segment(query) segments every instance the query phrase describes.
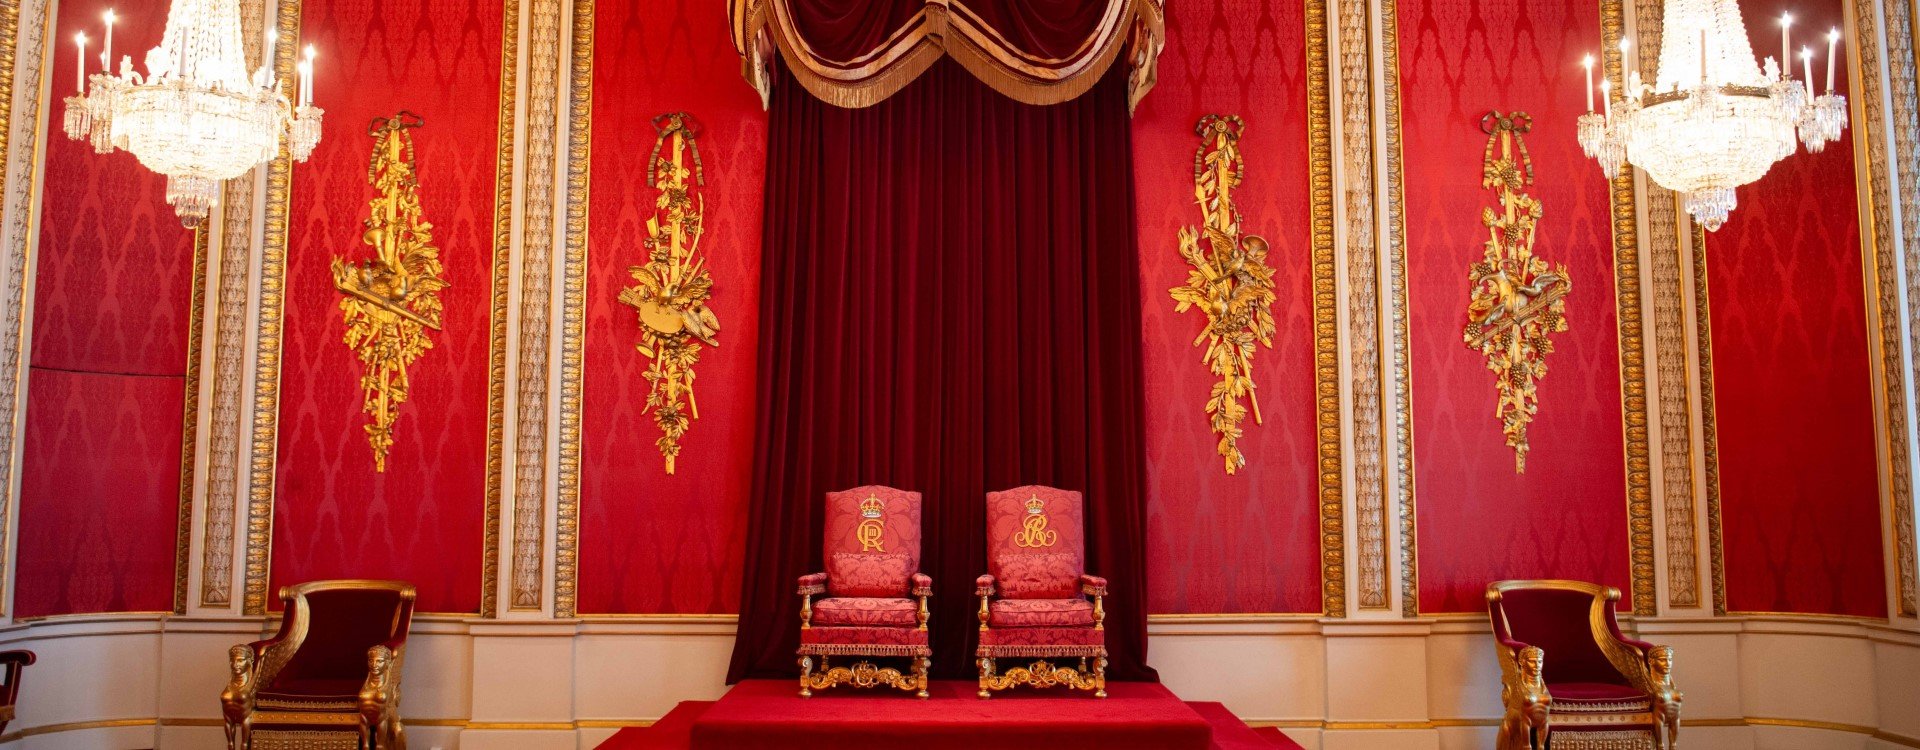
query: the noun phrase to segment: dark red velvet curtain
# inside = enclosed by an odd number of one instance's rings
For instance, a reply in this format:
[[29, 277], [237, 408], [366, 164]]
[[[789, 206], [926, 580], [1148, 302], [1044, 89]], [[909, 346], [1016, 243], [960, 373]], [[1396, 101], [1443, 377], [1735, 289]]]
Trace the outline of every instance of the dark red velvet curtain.
[[1144, 463], [1138, 272], [1125, 70], [1116, 69], [1083, 97], [1046, 107], [1019, 104], [994, 92], [949, 60], [871, 109], [844, 109], [824, 104], [786, 77], [776, 83], [770, 114], [762, 282], [759, 411], [739, 631], [729, 679], [796, 675], [797, 575], [819, 570], [824, 492], [876, 482], [925, 493], [922, 569], [936, 581], [932, 621], [935, 675], [950, 678], [972, 676], [977, 623], [973, 579], [986, 571], [984, 493], [1034, 482], [1085, 492], [1089, 572], [1109, 577], [1107, 640], [1114, 679], [1155, 679], [1145, 664]]

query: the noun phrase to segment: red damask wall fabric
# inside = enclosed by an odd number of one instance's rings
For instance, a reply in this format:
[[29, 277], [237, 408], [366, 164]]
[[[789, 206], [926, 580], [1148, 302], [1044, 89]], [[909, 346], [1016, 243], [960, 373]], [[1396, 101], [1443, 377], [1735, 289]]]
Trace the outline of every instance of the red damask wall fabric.
[[[1143, 359], [1147, 393], [1148, 535], [1152, 613], [1317, 612], [1321, 611], [1316, 489], [1304, 7], [1296, 2], [1249, 0], [1235, 3], [1173, 2], [1167, 6], [1166, 48], [1159, 61], [1158, 84], [1140, 104], [1132, 120], [1141, 280]], [[1255, 358], [1264, 425], [1248, 420], [1240, 445], [1249, 463], [1234, 476], [1225, 474], [1203, 407], [1214, 378], [1192, 342], [1205, 324], [1200, 312], [1176, 313], [1167, 290], [1185, 282], [1188, 265], [1178, 254], [1176, 232], [1202, 220], [1193, 198], [1194, 125], [1209, 113], [1237, 114], [1247, 122], [1241, 148], [1248, 163], [1248, 179], [1235, 193], [1246, 229], [1267, 239], [1280, 295], [1273, 308], [1279, 327], [1272, 349], [1261, 348]]]
[[[1794, 612], [1885, 617], [1886, 611], [1872, 384], [1853, 152], [1855, 129], [1817, 155], [1801, 152], [1777, 164], [1759, 183], [1739, 189], [1739, 206], [1728, 223], [1707, 239], [1707, 256], [1728, 609], [1736, 611]], [[1796, 16], [1794, 31], [1810, 44], [1829, 27], [1842, 24], [1842, 4], [1834, 0], [1743, 3], [1746, 23], [1759, 55], [1778, 55], [1778, 15], [1789, 8]], [[1824, 51], [1815, 58], [1815, 79], [1824, 93]], [[1835, 84], [1846, 94], [1846, 67], [1840, 67]]]
[[[1517, 578], [1573, 578], [1626, 587], [1629, 577], [1621, 393], [1606, 181], [1575, 141], [1575, 118], [1584, 111], [1582, 56], [1599, 50], [1599, 5], [1591, 0], [1490, 0], [1483, 2], [1402, 2], [1398, 9], [1416, 500], [1419, 606], [1422, 614], [1484, 612], [1483, 590], [1490, 581]], [[1479, 120], [1489, 110], [1528, 112], [1535, 120], [1526, 140], [1539, 182], [1530, 191], [1545, 203], [1535, 253], [1549, 262], [1566, 265], [1574, 287], [1566, 308], [1571, 330], [1554, 335], [1549, 374], [1539, 384], [1540, 403], [1525, 474], [1517, 474], [1495, 413], [1494, 375], [1462, 339], [1469, 298], [1468, 267], [1483, 257], [1486, 234], [1480, 213], [1496, 199], [1479, 185], [1485, 144]]]
[[[578, 604], [580, 613], [730, 613], [738, 611], [743, 532], [751, 472], [760, 267], [760, 235], [766, 152], [766, 118], [757, 95], [739, 76], [739, 60], [729, 41], [725, 8], [708, 0], [655, 0], [644, 4], [605, 2], [596, 4], [594, 108], [590, 198]], [[720, 346], [704, 350], [694, 372], [701, 416], [683, 438], [676, 474], [668, 476], [654, 442], [661, 435], [646, 404], [648, 360], [635, 349], [640, 334], [634, 309], [618, 302], [620, 290], [635, 283], [627, 269], [644, 261], [645, 223], [656, 211], [647, 162], [656, 134], [651, 118], [670, 111], [690, 112], [705, 128], [697, 141], [706, 184], [695, 188], [705, 208], [702, 250], [715, 282], [711, 306], [721, 321]]]
[[[399, 578], [417, 584], [421, 611], [477, 612], [480, 601], [487, 449], [488, 350], [503, 5], [485, 0], [308, 0], [303, 7], [303, 40], [319, 50], [316, 104], [326, 110], [324, 138], [309, 162], [294, 167], [287, 258], [284, 343], [272, 571], [274, 586], [334, 577]], [[441, 292], [444, 330], [431, 334], [435, 346], [409, 369], [413, 392], [398, 421], [387, 473], [376, 473], [363, 428], [358, 360], [342, 341], [344, 327], [329, 269], [335, 256], [363, 259], [372, 251], [359, 239], [372, 191], [365, 178], [372, 142], [366, 135], [369, 121], [405, 109], [420, 115], [426, 126], [413, 130], [422, 204], [451, 287]]]
[[97, 72], [102, 13], [112, 4], [119, 15], [114, 54], [141, 58], [162, 33], [167, 3], [156, 0], [84, 1], [60, 4], [54, 36], [66, 42], [53, 55], [53, 109], [42, 134], [46, 158], [33, 295], [33, 321], [22, 467], [16, 615], [22, 617], [110, 611], [159, 611], [171, 609], [193, 262], [193, 241], [164, 200], [164, 179], [142, 168], [130, 153], [95, 154], [89, 144], [68, 139], [60, 129], [64, 97], [73, 94], [76, 62], [71, 35], [83, 30], [94, 40], [87, 72]]

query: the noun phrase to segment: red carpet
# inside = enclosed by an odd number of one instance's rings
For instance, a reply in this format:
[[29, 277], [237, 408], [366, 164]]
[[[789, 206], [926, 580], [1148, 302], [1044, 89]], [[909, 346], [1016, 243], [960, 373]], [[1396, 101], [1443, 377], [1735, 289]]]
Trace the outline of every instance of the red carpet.
[[718, 702], [684, 702], [651, 727], [624, 729], [599, 746], [599, 750], [731, 750], [825, 746], [853, 746], [878, 741], [896, 743], [918, 750], [961, 750], [1014, 743], [1058, 749], [1149, 750], [1268, 750], [1300, 747], [1275, 731], [1250, 729], [1218, 703], [1184, 703], [1157, 683], [1115, 683], [1105, 700], [1060, 692], [1014, 691], [979, 701], [972, 682], [935, 682], [931, 699], [922, 701], [894, 692], [838, 690], [801, 700], [787, 681], [749, 681], [739, 684]]

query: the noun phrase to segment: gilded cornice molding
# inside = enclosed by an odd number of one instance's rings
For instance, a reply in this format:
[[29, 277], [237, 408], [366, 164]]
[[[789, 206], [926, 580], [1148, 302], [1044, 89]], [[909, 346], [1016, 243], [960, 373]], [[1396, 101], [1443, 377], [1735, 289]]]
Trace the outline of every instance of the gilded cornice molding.
[[[243, 615], [265, 614], [271, 549], [277, 442], [277, 425], [283, 330], [285, 270], [291, 188], [291, 158], [283, 146], [281, 154], [268, 165], [260, 259], [260, 278], [255, 329], [253, 407], [244, 564]], [[275, 75], [281, 80], [293, 80], [296, 42], [300, 38], [302, 0], [278, 0], [275, 22], [279, 41], [274, 52]]]
[[[0, 154], [5, 154], [5, 262], [0, 283], [4, 288], [4, 321], [0, 321], [0, 361], [11, 375], [0, 384], [0, 582], [7, 579], [6, 565], [14, 558], [9, 545], [12, 535], [9, 521], [15, 494], [21, 420], [22, 384], [25, 378], [25, 339], [28, 322], [27, 271], [38, 191], [36, 180], [42, 82], [49, 73], [44, 43], [53, 20], [54, 6], [44, 0], [0, 0], [0, 39], [17, 40], [17, 45], [0, 44]], [[15, 80], [20, 71], [33, 71], [32, 85], [16, 87]], [[0, 597], [0, 613], [6, 612], [11, 595]]]
[[[1700, 607], [1692, 435], [1692, 408], [1688, 367], [1686, 303], [1677, 201], [1674, 193], [1647, 179], [1644, 183], [1643, 208], [1647, 230], [1645, 245], [1653, 287], [1649, 290], [1653, 320], [1654, 363], [1658, 397], [1663, 527], [1666, 542], [1667, 604], [1676, 608]], [[1639, 68], [1643, 80], [1656, 80], [1661, 41], [1663, 0], [1635, 0]]]
[[1414, 472], [1414, 445], [1411, 412], [1411, 378], [1405, 218], [1404, 173], [1397, 0], [1379, 0], [1379, 17], [1381, 22], [1383, 123], [1381, 128], [1385, 139], [1383, 176], [1385, 180], [1387, 218], [1385, 223], [1392, 330], [1390, 346], [1392, 355], [1396, 491], [1395, 501], [1400, 526], [1399, 553], [1402, 616], [1418, 616], [1418, 591]]
[[497, 136], [494, 217], [492, 236], [493, 257], [491, 269], [485, 502], [483, 516], [482, 580], [480, 614], [484, 618], [497, 616], [504, 480], [507, 371], [512, 250], [513, 188], [521, 0], [504, 0]]
[[[1913, 303], [1920, 290], [1915, 264], [1920, 263], [1920, 177], [1915, 168], [1899, 169], [1886, 151], [1889, 134], [1900, 165], [1911, 165], [1920, 154], [1920, 117], [1916, 117], [1916, 91], [1912, 6], [1908, 0], [1854, 0], [1854, 28], [1849, 36], [1863, 93], [1852, 102], [1861, 131], [1855, 142], [1867, 144], [1867, 160], [1855, 163], [1865, 171], [1871, 199], [1871, 225], [1862, 231], [1863, 251], [1871, 275], [1876, 312], [1878, 366], [1882, 375], [1890, 503], [1888, 512], [1895, 539], [1895, 610], [1901, 616], [1920, 616], [1916, 601], [1915, 522], [1908, 431], [1907, 377], [1920, 379], [1920, 362], [1910, 371], [1904, 363], [1904, 345], [1920, 348], [1920, 306]], [[1887, 81], [1881, 80], [1880, 9], [1891, 22], [1885, 25]], [[1900, 332], [1903, 324], [1912, 328], [1910, 341]], [[1900, 265], [1904, 254], [1906, 277], [1903, 285]], [[1900, 220], [1896, 234], [1894, 219], [1897, 207]], [[1904, 290], [1909, 307], [1901, 305]]]
[[1319, 507], [1323, 613], [1331, 618], [1347, 616], [1341, 432], [1341, 395], [1339, 361], [1339, 308], [1333, 209], [1333, 152], [1330, 102], [1332, 86], [1329, 69], [1328, 0], [1306, 0], [1306, 61], [1307, 73], [1312, 267]]
[[521, 303], [516, 395], [515, 473], [511, 610], [534, 611], [542, 609], [546, 502], [547, 438], [552, 291], [552, 260], [554, 220], [561, 49], [560, 24], [566, 9], [561, 0], [534, 0], [530, 7], [526, 144], [524, 167], [524, 216], [521, 251]]
[[185, 614], [188, 607], [194, 503], [200, 407], [201, 360], [204, 349], [205, 292], [208, 269], [209, 235], [213, 225], [203, 224], [193, 231], [192, 285], [189, 297], [188, 349], [184, 377], [183, 419], [176, 534], [173, 610], [174, 614]]
[[572, 618], [576, 612], [581, 444], [581, 419], [584, 355], [584, 327], [586, 299], [588, 204], [594, 35], [594, 0], [574, 0], [566, 184], [567, 210], [563, 292], [560, 415], [560, 444], [554, 572], [555, 617]]
[[1344, 181], [1345, 252], [1348, 281], [1347, 318], [1350, 392], [1352, 401], [1352, 465], [1359, 608], [1365, 610], [1390, 610], [1387, 519], [1382, 432], [1378, 281], [1378, 259], [1374, 215], [1373, 121], [1371, 11], [1368, 0], [1338, 0], [1342, 129], [1342, 174]]
[[[255, 191], [257, 170], [251, 170], [227, 183], [221, 210], [221, 239], [216, 304], [213, 379], [210, 409], [202, 563], [200, 606], [231, 607], [234, 522], [240, 476], [242, 394], [245, 388], [246, 335], [250, 324], [247, 318], [254, 247]], [[242, 0], [240, 6], [245, 50], [249, 60], [258, 58], [262, 39], [257, 32], [265, 22], [265, 0]]]
[[[1650, 454], [1640, 281], [1640, 267], [1633, 169], [1625, 168], [1610, 184], [1616, 305], [1626, 468], [1625, 479], [1629, 530], [1632, 608], [1637, 615], [1657, 614]], [[1624, 60], [1618, 44], [1625, 32], [1625, 0], [1601, 0], [1605, 74], [1617, 90], [1624, 90]]]

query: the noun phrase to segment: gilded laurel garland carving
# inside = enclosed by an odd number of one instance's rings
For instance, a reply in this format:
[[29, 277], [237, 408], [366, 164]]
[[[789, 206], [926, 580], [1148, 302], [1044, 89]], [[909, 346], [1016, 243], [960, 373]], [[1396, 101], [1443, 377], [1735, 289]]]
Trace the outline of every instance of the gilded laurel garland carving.
[[[291, 185], [291, 157], [284, 151], [268, 166], [260, 262], [260, 280], [255, 334], [253, 411], [242, 604], [242, 614], [257, 615], [266, 612], [277, 440], [277, 422], [284, 306], [285, 265]], [[276, 75], [287, 81], [294, 75], [295, 44], [301, 27], [301, 0], [279, 0], [275, 21], [279, 41], [274, 60]]]
[[362, 238], [374, 255], [362, 263], [336, 257], [331, 268], [335, 287], [343, 296], [339, 304], [345, 326], [344, 342], [362, 363], [363, 411], [371, 420], [364, 428], [372, 452], [376, 472], [384, 472], [393, 442], [393, 427], [412, 391], [409, 367], [434, 346], [428, 331], [440, 331], [444, 306], [438, 292], [449, 287], [432, 233], [433, 225], [423, 217], [411, 130], [425, 124], [417, 115], [404, 111], [390, 118], [376, 118], [367, 134], [375, 141], [367, 178], [375, 190]]
[[702, 346], [718, 346], [719, 320], [707, 304], [712, 295], [713, 279], [698, 248], [704, 233], [704, 201], [696, 201], [688, 178], [705, 185], [697, 142], [698, 123], [685, 113], [670, 113], [653, 120], [658, 134], [650, 161], [655, 188], [661, 192], [655, 203], [660, 214], [647, 220], [646, 263], [628, 268], [635, 284], [621, 291], [618, 300], [636, 310], [642, 338], [636, 348], [651, 361], [644, 375], [649, 384], [646, 406], [663, 434], [655, 443], [665, 459], [665, 473], [673, 475], [681, 448], [679, 441], [699, 414], [694, 388], [695, 370]]
[[1266, 262], [1267, 242], [1255, 234], [1242, 234], [1240, 213], [1233, 202], [1233, 191], [1245, 178], [1245, 163], [1237, 145], [1245, 124], [1233, 115], [1206, 115], [1195, 127], [1202, 140], [1194, 159], [1194, 194], [1203, 214], [1202, 226], [1179, 229], [1180, 254], [1191, 265], [1186, 283], [1169, 291], [1179, 313], [1196, 307], [1205, 314], [1208, 323], [1194, 345], [1206, 344], [1202, 359], [1220, 381], [1213, 386], [1205, 408], [1213, 432], [1219, 436], [1217, 450], [1229, 475], [1247, 464], [1238, 444], [1249, 408], [1257, 424], [1261, 418], [1252, 366], [1257, 343], [1271, 348], [1276, 325], [1271, 309], [1276, 297], [1272, 267]]
[[1342, 155], [1348, 289], [1349, 386], [1353, 395], [1352, 411], [1355, 526], [1360, 604], [1361, 609], [1389, 609], [1387, 561], [1386, 506], [1382, 435], [1378, 279], [1378, 249], [1375, 244], [1371, 69], [1370, 8], [1366, 0], [1339, 0], [1340, 81], [1342, 97]]
[[859, 688], [889, 687], [906, 692], [917, 693], [920, 698], [927, 697], [929, 659], [925, 657], [913, 657], [908, 672], [892, 667], [883, 668], [870, 661], [859, 661], [850, 667], [829, 665], [829, 656], [821, 654], [818, 670], [813, 667], [811, 654], [800, 657], [801, 669], [801, 697], [810, 697], [814, 690], [826, 690], [843, 684]]
[[[1647, 236], [1646, 248], [1655, 287], [1651, 291], [1654, 322], [1655, 375], [1658, 386], [1662, 466], [1661, 474], [1667, 556], [1668, 602], [1673, 607], [1700, 607], [1697, 554], [1695, 500], [1685, 300], [1676, 194], [1650, 181], [1643, 182]], [[1662, 34], [1662, 0], [1635, 0], [1636, 31], [1640, 39], [1639, 61], [1642, 79], [1655, 81]]]
[[586, 288], [587, 231], [594, 34], [594, 0], [574, 0], [573, 9], [571, 77], [569, 85], [569, 145], [566, 171], [567, 201], [561, 349], [560, 438], [554, 576], [556, 617], [575, 617], [576, 610], [580, 476], [580, 430]]
[[994, 658], [981, 657], [985, 665], [979, 678], [980, 696], [985, 697], [992, 691], [1004, 690], [1023, 685], [1041, 689], [1062, 686], [1077, 690], [1093, 690], [1097, 696], [1105, 697], [1105, 657], [1094, 657], [1096, 664], [1090, 672], [1087, 658], [1082, 660], [1078, 667], [1055, 665], [1045, 660], [1035, 661], [1026, 666], [1009, 668], [1003, 673], [997, 673]]
[[551, 271], [560, 50], [559, 21], [564, 10], [558, 0], [538, 0], [531, 6], [526, 156], [525, 161], [525, 215], [522, 239], [522, 272], [517, 403], [512, 608], [519, 610], [541, 609], [546, 476], [547, 412], [551, 291]]
[[[1891, 500], [1896, 553], [1896, 604], [1900, 615], [1920, 615], [1916, 605], [1916, 564], [1913, 498], [1904, 377], [1920, 375], [1920, 369], [1908, 371], [1903, 360], [1905, 343], [1920, 346], [1920, 330], [1911, 343], [1900, 334], [1904, 315], [1898, 256], [1903, 246], [1909, 271], [1905, 288], [1911, 302], [1920, 285], [1912, 270], [1920, 259], [1920, 177], [1913, 168], [1895, 169], [1888, 157], [1885, 134], [1892, 134], [1898, 163], [1910, 165], [1920, 146], [1920, 115], [1916, 115], [1914, 56], [1909, 0], [1883, 0], [1887, 18], [1900, 19], [1886, 27], [1888, 81], [1881, 81], [1877, 7], [1873, 0], [1855, 0], [1855, 32], [1848, 37], [1854, 45], [1865, 95], [1859, 98], [1865, 110], [1865, 136], [1855, 142], [1866, 144], [1869, 156], [1867, 164], [1873, 223], [1870, 244], [1883, 381]], [[1902, 217], [1900, 237], [1893, 235], [1892, 216], [1896, 201]], [[1884, 102], [1892, 100], [1891, 113]]]
[[1515, 450], [1515, 472], [1524, 474], [1526, 456], [1530, 448], [1528, 429], [1538, 409], [1537, 381], [1548, 373], [1546, 356], [1554, 350], [1550, 335], [1568, 330], [1564, 302], [1573, 289], [1565, 265], [1552, 266], [1534, 254], [1537, 224], [1544, 211], [1541, 201], [1523, 191], [1533, 183], [1533, 167], [1522, 136], [1532, 129], [1532, 116], [1519, 112], [1504, 114], [1492, 111], [1482, 118], [1482, 130], [1490, 135], [1483, 155], [1482, 186], [1495, 192], [1500, 209], [1483, 208], [1482, 220], [1489, 232], [1484, 258], [1469, 268], [1470, 300], [1464, 342], [1487, 358], [1488, 369], [1495, 374], [1496, 410], [1507, 445]]
[[1339, 339], [1337, 267], [1333, 209], [1333, 158], [1327, 0], [1309, 0], [1305, 3], [1310, 203], [1315, 363], [1315, 378], [1320, 536], [1323, 613], [1330, 617], [1346, 617], [1345, 519], [1344, 514], [1341, 420], [1341, 382], [1339, 368]]
[[205, 292], [208, 267], [209, 234], [212, 225], [204, 224], [194, 230], [192, 285], [189, 296], [188, 354], [184, 370], [183, 422], [176, 524], [175, 570], [173, 612], [184, 615], [187, 609], [193, 524], [196, 458], [199, 425], [201, 364], [204, 342]]
[[484, 618], [497, 615], [498, 606], [501, 519], [504, 489], [505, 409], [507, 374], [511, 270], [516, 97], [518, 88], [520, 0], [504, 0], [496, 158], [494, 220], [491, 245], [493, 252], [489, 314], [487, 435], [485, 507], [483, 514], [482, 581], [480, 613]]
[[[1609, 183], [1615, 268], [1614, 276], [1625, 449], [1633, 612], [1650, 616], [1656, 613], [1655, 571], [1650, 449], [1648, 425], [1641, 304], [1639, 252], [1633, 168], [1625, 168]], [[1625, 90], [1624, 60], [1619, 44], [1625, 32], [1625, 0], [1603, 0], [1601, 7], [1605, 74], [1615, 90]]]
[[[6, 163], [4, 265], [4, 322], [0, 322], [0, 360], [9, 374], [0, 387], [0, 476], [1, 488], [14, 487], [20, 386], [23, 381], [26, 268], [37, 188], [34, 182], [41, 86], [28, 86], [16, 92], [14, 81], [17, 70], [39, 71], [43, 69], [45, 30], [52, 19], [52, 5], [42, 0], [0, 0], [0, 38], [19, 40], [16, 44], [0, 44], [0, 152]], [[13, 491], [0, 489], [0, 579], [4, 579], [7, 561], [13, 558], [7, 547]], [[5, 610], [5, 602], [0, 600], [0, 612]]]
[[1383, 103], [1385, 111], [1382, 128], [1386, 141], [1383, 173], [1386, 183], [1388, 281], [1391, 298], [1393, 398], [1395, 450], [1396, 502], [1399, 515], [1402, 616], [1411, 618], [1418, 615], [1414, 459], [1414, 448], [1411, 415], [1411, 378], [1405, 235], [1405, 208], [1397, 0], [1379, 0], [1381, 26]]
[[[245, 372], [245, 339], [250, 324], [247, 318], [250, 291], [256, 170], [227, 181], [221, 217], [221, 242], [207, 464], [208, 468], [200, 605], [225, 607], [231, 605], [234, 519], [240, 485], [241, 417]], [[257, 59], [262, 41], [257, 31], [265, 24], [265, 0], [242, 0], [240, 7], [244, 44], [248, 59]]]

